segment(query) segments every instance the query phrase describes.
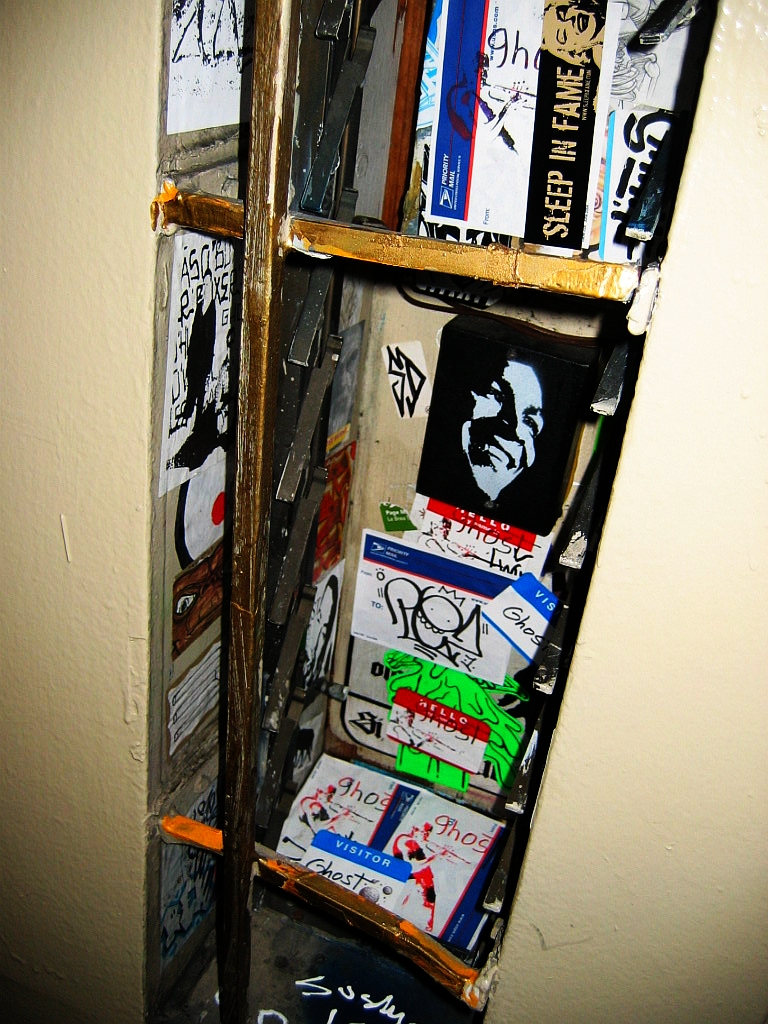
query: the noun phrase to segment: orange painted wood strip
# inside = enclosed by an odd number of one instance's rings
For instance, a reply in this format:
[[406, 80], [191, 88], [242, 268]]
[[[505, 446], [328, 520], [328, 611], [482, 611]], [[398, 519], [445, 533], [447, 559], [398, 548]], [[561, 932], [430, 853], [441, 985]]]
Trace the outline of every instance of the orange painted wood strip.
[[187, 817], [179, 815], [162, 817], [160, 824], [163, 834], [170, 840], [195, 846], [215, 854], [221, 854], [223, 850], [223, 840], [222, 831]]
[[[442, 986], [474, 1009], [481, 1009], [487, 996], [487, 986], [484, 982], [483, 972], [464, 963], [436, 940], [411, 923], [301, 865], [280, 858], [273, 852], [255, 843], [253, 849], [254, 872], [262, 880], [342, 920], [349, 925], [381, 941], [401, 955], [405, 956]], [[181, 815], [163, 817], [160, 823], [165, 839], [175, 842], [186, 843], [215, 854], [223, 853], [222, 831]]]
[[483, 1000], [483, 989], [477, 984], [481, 971], [469, 966], [455, 956], [443, 945], [411, 923], [382, 908], [361, 896], [300, 865], [277, 858], [257, 857], [255, 871], [259, 878], [272, 884], [377, 939], [407, 958], [446, 989], [474, 1009], [479, 1009]]
[[244, 238], [244, 203], [240, 201], [203, 193], [180, 192], [172, 182], [166, 181], [163, 185], [163, 189], [153, 200], [150, 207], [152, 229], [170, 233], [178, 226], [218, 237]]

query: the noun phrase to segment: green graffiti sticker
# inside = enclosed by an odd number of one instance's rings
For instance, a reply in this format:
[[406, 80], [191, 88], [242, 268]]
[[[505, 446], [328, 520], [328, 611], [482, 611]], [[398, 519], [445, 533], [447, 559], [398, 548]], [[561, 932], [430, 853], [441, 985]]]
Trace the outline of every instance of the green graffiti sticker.
[[[530, 698], [518, 682], [508, 675], [502, 685], [494, 684], [395, 650], [388, 650], [382, 659], [389, 672], [387, 684], [390, 701], [402, 687], [487, 723], [491, 731], [484, 758], [493, 765], [499, 786], [506, 792], [512, 787], [523, 752], [526, 724], [524, 718], [518, 718], [499, 704], [499, 700], [510, 701], [515, 709], [521, 703], [527, 704]], [[397, 768], [423, 779], [465, 792], [469, 783], [469, 773], [402, 744], [398, 749]]]
[[430, 755], [403, 744], [399, 744], [395, 766], [396, 770], [428, 782], [465, 793], [469, 785], [470, 774], [461, 768], [440, 760]]

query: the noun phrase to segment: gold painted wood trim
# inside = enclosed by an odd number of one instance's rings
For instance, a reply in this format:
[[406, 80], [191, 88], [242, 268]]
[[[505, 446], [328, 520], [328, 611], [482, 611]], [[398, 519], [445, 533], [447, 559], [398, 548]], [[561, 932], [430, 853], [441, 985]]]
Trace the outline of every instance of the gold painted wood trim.
[[286, 224], [283, 239], [286, 247], [295, 251], [318, 255], [330, 255], [414, 270], [423, 270], [478, 279], [509, 287], [525, 287], [570, 295], [621, 301], [629, 301], [639, 281], [639, 267], [531, 253], [496, 244], [485, 247], [443, 241], [305, 217], [290, 217]]
[[[406, 235], [392, 231], [367, 228], [321, 219], [290, 216], [282, 237], [286, 249], [317, 255], [330, 255], [414, 270], [429, 271], [477, 279], [508, 287], [526, 287], [561, 294], [625, 302], [630, 300], [638, 285], [640, 273], [638, 266], [617, 264], [540, 254], [496, 244], [484, 247]], [[165, 182], [163, 191], [151, 202], [152, 229], [170, 233], [179, 226], [220, 237], [242, 238], [244, 233], [244, 211], [242, 202], [201, 193], [180, 192], [171, 182]]]
[[205, 193], [181, 192], [171, 180], [165, 180], [162, 191], [150, 202], [150, 213], [152, 229], [168, 235], [180, 227], [219, 237], [242, 239], [244, 234], [244, 202]]

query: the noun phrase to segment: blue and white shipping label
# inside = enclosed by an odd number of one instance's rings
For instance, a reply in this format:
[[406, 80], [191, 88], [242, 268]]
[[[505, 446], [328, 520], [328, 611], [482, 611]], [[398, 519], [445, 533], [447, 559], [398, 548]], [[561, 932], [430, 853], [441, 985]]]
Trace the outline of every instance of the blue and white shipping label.
[[399, 906], [405, 885], [411, 874], [411, 866], [402, 859], [328, 830], [321, 830], [314, 835], [311, 846], [302, 858], [302, 864], [326, 878], [386, 909], [393, 911]]
[[530, 661], [535, 661], [544, 641], [549, 626], [559, 607], [559, 599], [531, 573], [527, 573], [483, 608], [483, 617], [511, 644]]
[[445, 0], [438, 44], [439, 61], [438, 88], [431, 139], [425, 220], [461, 222], [466, 227], [522, 236], [524, 231], [535, 118], [538, 77], [538, 55], [542, 40], [543, 0]]
[[403, 541], [370, 531], [364, 531], [362, 552], [358, 572], [351, 630], [352, 635], [468, 673], [498, 684], [503, 683], [510, 656], [509, 646], [504, 637], [482, 618], [482, 610], [508, 587], [509, 579], [460, 560], [424, 551]]

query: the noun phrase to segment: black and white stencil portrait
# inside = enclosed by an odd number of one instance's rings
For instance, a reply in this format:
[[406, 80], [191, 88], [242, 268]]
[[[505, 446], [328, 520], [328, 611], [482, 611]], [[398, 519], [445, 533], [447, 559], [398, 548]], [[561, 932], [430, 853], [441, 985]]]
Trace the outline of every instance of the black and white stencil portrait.
[[418, 476], [418, 492], [460, 508], [542, 535], [550, 533], [560, 515], [579, 434], [580, 421], [588, 414], [599, 349], [552, 340], [551, 335], [493, 319], [462, 316], [450, 321], [442, 332], [431, 405]]

